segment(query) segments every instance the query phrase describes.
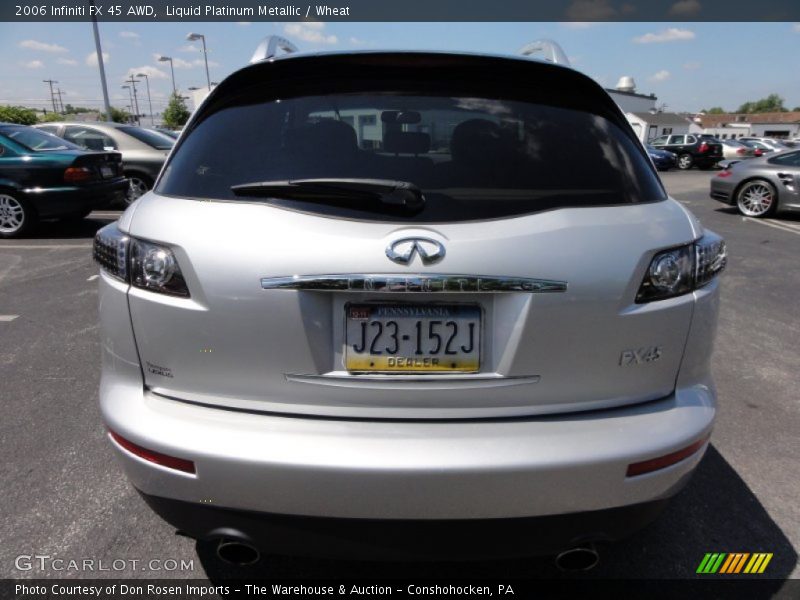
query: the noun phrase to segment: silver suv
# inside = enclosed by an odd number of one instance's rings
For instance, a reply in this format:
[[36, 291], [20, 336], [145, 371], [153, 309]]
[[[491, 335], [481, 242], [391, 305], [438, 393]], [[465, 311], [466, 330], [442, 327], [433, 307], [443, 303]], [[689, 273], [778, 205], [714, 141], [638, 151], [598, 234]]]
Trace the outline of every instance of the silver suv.
[[594, 540], [616, 540], [654, 519], [666, 500], [686, 483], [705, 451], [715, 418], [715, 389], [709, 369], [719, 301], [718, 275], [726, 263], [724, 242], [667, 195], [636, 135], [613, 100], [591, 78], [564, 66], [534, 59], [466, 54], [373, 52], [285, 56], [256, 62], [226, 78], [195, 113], [155, 185], [113, 224], [97, 232], [94, 253], [99, 266], [103, 356], [100, 402], [110, 440], [132, 484], [165, 520], [195, 538], [228, 540], [221, 548], [279, 553], [457, 557], [553, 552]]

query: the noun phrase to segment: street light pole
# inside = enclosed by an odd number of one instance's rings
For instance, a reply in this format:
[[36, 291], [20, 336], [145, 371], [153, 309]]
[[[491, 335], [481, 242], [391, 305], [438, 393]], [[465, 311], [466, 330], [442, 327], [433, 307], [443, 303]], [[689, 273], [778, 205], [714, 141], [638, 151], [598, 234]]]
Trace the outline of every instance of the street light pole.
[[174, 70], [174, 66], [172, 57], [164, 56], [159, 56], [158, 60], [161, 62], [166, 62], [167, 60], [170, 64], [172, 80], [173, 88], [173, 94], [177, 95], [177, 90], [175, 80]]
[[189, 33], [187, 36], [187, 40], [190, 41], [202, 40], [205, 68], [207, 79], [207, 87], [210, 92], [211, 86], [207, 54], [206, 42], [204, 34], [194, 33]]
[[144, 77], [146, 82], [147, 96], [148, 97], [149, 113], [151, 122], [151, 126], [154, 126], [154, 119], [152, 107], [150, 90], [149, 85], [149, 76], [144, 73], [138, 73], [137, 76], [140, 77]]
[[42, 81], [49, 84], [51, 101], [53, 108], [53, 113], [57, 113], [58, 111], [56, 107], [56, 103], [55, 96], [53, 88], [53, 84], [59, 82], [52, 80], [47, 79], [49, 80], [44, 80]]
[[[102, 50], [101, 45], [96, 15], [94, 10], [90, 7], [90, 12], [92, 20], [94, 37], [102, 89], [107, 120], [112, 122], [111, 107], [107, 87]], [[90, 6], [94, 8], [94, 0], [90, 0]]]

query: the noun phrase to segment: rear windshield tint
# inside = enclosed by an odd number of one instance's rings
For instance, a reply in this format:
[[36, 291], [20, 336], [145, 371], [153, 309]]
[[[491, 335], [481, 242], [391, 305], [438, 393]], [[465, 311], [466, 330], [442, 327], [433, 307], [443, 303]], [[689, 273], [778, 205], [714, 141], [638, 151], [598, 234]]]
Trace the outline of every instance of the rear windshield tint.
[[25, 126], [12, 126], [0, 126], [0, 134], [14, 141], [29, 150], [33, 151], [42, 152], [64, 150], [80, 150], [81, 148], [50, 133], [44, 132], [34, 128]]
[[171, 149], [175, 141], [174, 139], [162, 133], [155, 131], [137, 127], [119, 127], [118, 129], [123, 132], [152, 147], [156, 149], [165, 150]]
[[[267, 202], [290, 209], [346, 218], [425, 222], [459, 221], [506, 217], [563, 207], [618, 205], [663, 200], [665, 194], [645, 154], [628, 132], [602, 116], [574, 109], [498, 98], [377, 92], [306, 96], [259, 102], [246, 95], [219, 108], [196, 124], [171, 159], [159, 185], [159, 193], [192, 198]], [[236, 197], [230, 187], [253, 182], [333, 177], [400, 180], [412, 183], [421, 189], [427, 201], [422, 212], [405, 216], [381, 215], [379, 208], [270, 198], [258, 199]]]

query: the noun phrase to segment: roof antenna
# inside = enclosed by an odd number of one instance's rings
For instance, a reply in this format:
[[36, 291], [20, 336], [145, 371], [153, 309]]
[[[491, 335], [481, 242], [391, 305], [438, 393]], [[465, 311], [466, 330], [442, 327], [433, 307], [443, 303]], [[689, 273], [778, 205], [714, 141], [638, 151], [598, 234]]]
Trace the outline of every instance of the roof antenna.
[[571, 63], [562, 48], [557, 42], [547, 39], [540, 39], [532, 42], [524, 46], [519, 52], [524, 56], [530, 56], [541, 52], [544, 56], [539, 60], [544, 60], [556, 64], [571, 67]]
[[287, 53], [293, 53], [298, 51], [298, 48], [290, 41], [285, 38], [275, 35], [271, 35], [262, 39], [250, 60], [251, 64], [275, 57], [280, 49]]

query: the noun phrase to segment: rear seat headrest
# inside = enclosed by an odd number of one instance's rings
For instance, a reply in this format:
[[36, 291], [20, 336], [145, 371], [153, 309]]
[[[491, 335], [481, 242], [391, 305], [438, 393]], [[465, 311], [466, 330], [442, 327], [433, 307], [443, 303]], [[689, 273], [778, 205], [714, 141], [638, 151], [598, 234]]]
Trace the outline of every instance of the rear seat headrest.
[[430, 134], [418, 132], [388, 131], [384, 134], [383, 143], [384, 152], [408, 154], [425, 154], [429, 152], [431, 144]]

